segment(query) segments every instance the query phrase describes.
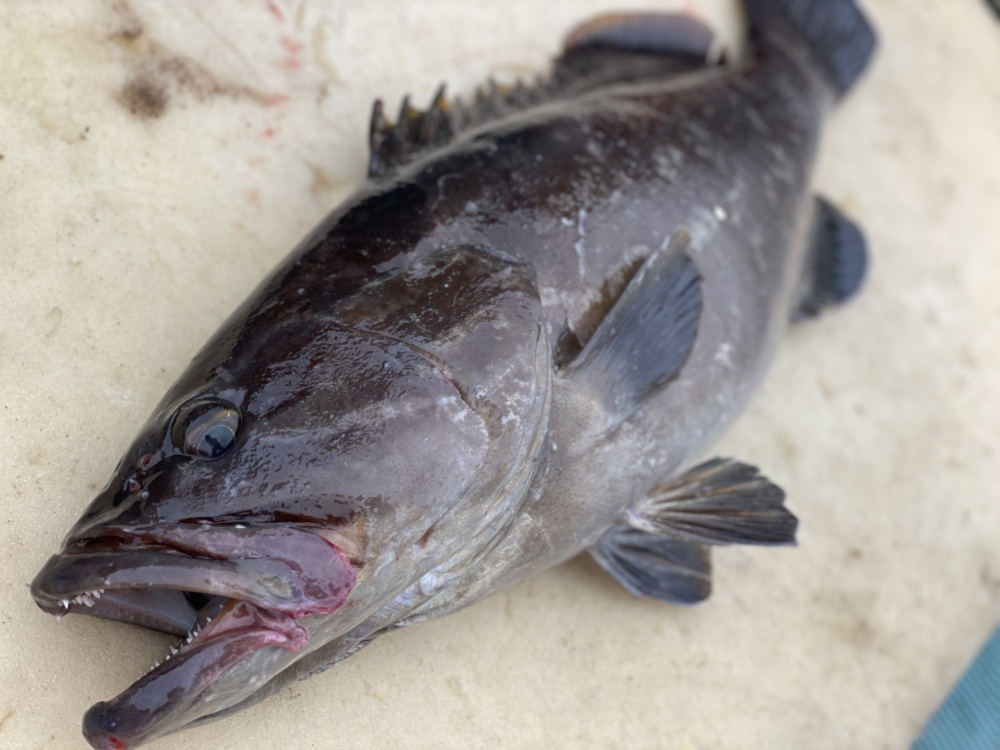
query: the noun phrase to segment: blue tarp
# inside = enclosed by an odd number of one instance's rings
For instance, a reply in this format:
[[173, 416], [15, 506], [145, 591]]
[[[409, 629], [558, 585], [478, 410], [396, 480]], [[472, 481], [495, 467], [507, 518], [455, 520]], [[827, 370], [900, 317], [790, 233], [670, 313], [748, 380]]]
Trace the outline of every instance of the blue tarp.
[[944, 702], [933, 716], [911, 750], [1000, 750], [1000, 630], [998, 628]]

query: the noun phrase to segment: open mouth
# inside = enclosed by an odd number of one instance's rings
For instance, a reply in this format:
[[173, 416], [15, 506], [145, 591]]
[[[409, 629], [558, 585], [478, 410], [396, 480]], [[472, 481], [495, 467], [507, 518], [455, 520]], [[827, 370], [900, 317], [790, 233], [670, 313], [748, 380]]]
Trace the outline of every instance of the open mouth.
[[308, 640], [307, 630], [295, 621], [303, 616], [330, 614], [342, 606], [356, 581], [356, 569], [336, 545], [316, 533], [290, 526], [211, 525], [207, 524], [172, 524], [164, 527], [103, 529], [87, 537], [70, 541], [62, 553], [51, 558], [32, 583], [32, 595], [43, 610], [58, 617], [73, 612], [128, 622], [185, 637], [169, 656], [114, 700], [93, 706], [84, 719], [84, 735], [95, 748], [127, 748], [153, 735], [159, 735], [213, 711], [192, 709], [220, 679], [251, 654], [270, 646], [297, 652]]

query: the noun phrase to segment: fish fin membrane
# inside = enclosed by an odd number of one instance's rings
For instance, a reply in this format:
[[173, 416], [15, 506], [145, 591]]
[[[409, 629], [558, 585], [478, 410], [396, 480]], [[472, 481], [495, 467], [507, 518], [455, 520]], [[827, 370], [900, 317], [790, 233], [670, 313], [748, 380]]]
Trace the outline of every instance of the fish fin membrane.
[[863, 283], [868, 268], [868, 255], [866, 239], [860, 227], [829, 202], [821, 198], [816, 198], [813, 225], [813, 242], [806, 269], [805, 293], [793, 318], [798, 319], [815, 316], [824, 308], [831, 305], [844, 303], [857, 294]]
[[529, 83], [518, 81], [511, 85], [503, 85], [491, 80], [464, 99], [446, 100], [444, 85], [439, 86], [427, 110], [420, 110], [412, 106], [409, 97], [404, 98], [394, 122], [389, 119], [382, 100], [375, 100], [371, 116], [369, 138], [370, 153], [368, 177], [381, 177], [454, 140], [459, 134], [546, 102], [581, 94], [603, 85], [667, 77], [699, 70], [719, 57], [713, 33], [707, 26], [690, 17], [672, 14], [618, 14], [603, 16], [579, 27], [567, 37], [562, 56], [556, 60], [552, 74]]
[[595, 560], [627, 590], [638, 596], [652, 598], [673, 604], [692, 605], [707, 599], [711, 592], [711, 558], [709, 548], [704, 545], [670, 539], [638, 531], [627, 526], [618, 526], [607, 531], [590, 551]]
[[811, 53], [816, 57], [840, 95], [850, 89], [867, 65], [878, 43], [873, 28], [853, 0], [747, 0], [746, 9], [751, 32], [766, 37], [770, 30], [784, 24], [790, 26], [793, 32], [804, 40]]
[[740, 544], [751, 545], [781, 545], [794, 544], [798, 520], [784, 505], [785, 492], [759, 473], [758, 468], [730, 459], [716, 458], [697, 466], [665, 484], [655, 488], [628, 512], [627, 522], [634, 529], [665, 538], [692, 543], [718, 545]]
[[597, 393], [605, 394], [610, 432], [617, 428], [652, 394], [677, 377], [693, 350], [702, 311], [702, 280], [696, 265], [686, 252], [691, 238], [686, 230], [682, 229], [645, 261], [577, 356], [565, 369], [568, 376], [578, 374], [591, 382]]

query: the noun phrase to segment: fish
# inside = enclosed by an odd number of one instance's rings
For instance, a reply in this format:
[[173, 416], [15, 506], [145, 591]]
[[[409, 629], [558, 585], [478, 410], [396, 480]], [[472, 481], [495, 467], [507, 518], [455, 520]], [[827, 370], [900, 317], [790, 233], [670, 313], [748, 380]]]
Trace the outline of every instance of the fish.
[[318, 225], [224, 323], [158, 404], [110, 478], [30, 585], [35, 603], [50, 615], [86, 614], [181, 636], [170, 656], [113, 699], [95, 704], [84, 716], [83, 736], [94, 748], [132, 748], [247, 708], [292, 681], [318, 674], [392, 629], [449, 614], [586, 550], [628, 592], [674, 604], [693, 605], [711, 595], [713, 545], [793, 545], [798, 522], [779, 487], [751, 465], [729, 458], [700, 459], [752, 397], [787, 326], [851, 299], [864, 282], [868, 254], [863, 231], [830, 202], [811, 195], [810, 178], [825, 118], [862, 74], [877, 45], [874, 30], [852, 0], [748, 0], [749, 52], [729, 62], [708, 27], [688, 14], [643, 13], [602, 15], [571, 31], [548, 79], [530, 85], [486, 86], [468, 100], [447, 101], [441, 89], [426, 111], [404, 102], [393, 123], [377, 101], [371, 114], [369, 181]]

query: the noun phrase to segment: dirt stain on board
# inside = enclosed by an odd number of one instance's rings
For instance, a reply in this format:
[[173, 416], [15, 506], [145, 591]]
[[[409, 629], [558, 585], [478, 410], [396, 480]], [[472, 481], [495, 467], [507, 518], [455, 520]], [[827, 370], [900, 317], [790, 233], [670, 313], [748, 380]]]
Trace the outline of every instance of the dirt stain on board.
[[167, 47], [150, 36], [143, 22], [128, 2], [118, 1], [109, 6], [112, 17], [112, 30], [109, 39], [123, 51], [127, 74], [125, 81], [114, 94], [115, 101], [139, 119], [157, 119], [164, 116], [171, 106], [186, 99], [207, 102], [218, 97], [248, 100], [265, 105], [273, 101], [274, 97], [247, 85], [223, 79], [195, 60], [189, 57], [171, 52]]

